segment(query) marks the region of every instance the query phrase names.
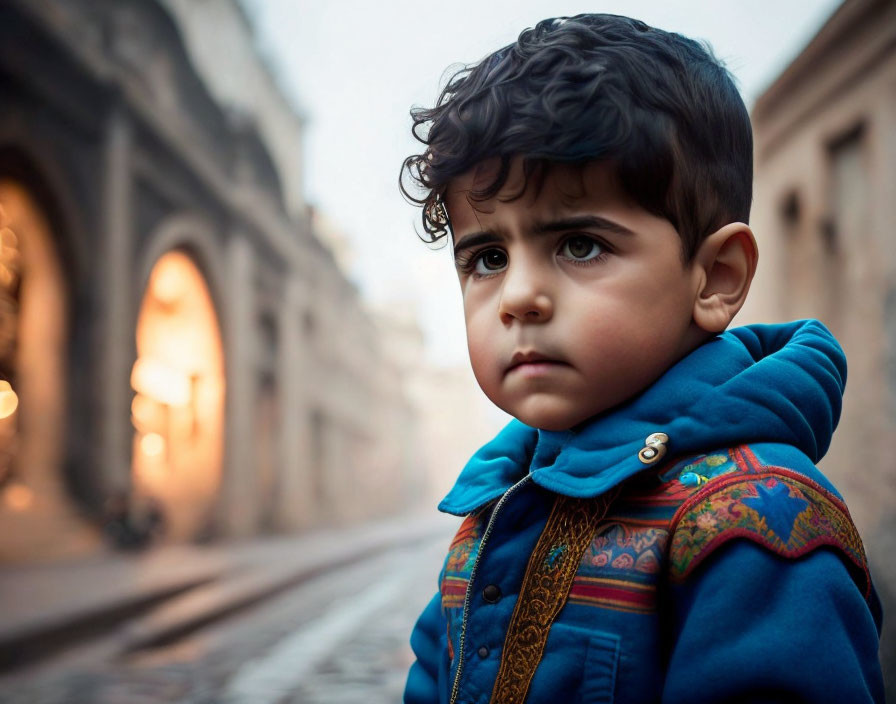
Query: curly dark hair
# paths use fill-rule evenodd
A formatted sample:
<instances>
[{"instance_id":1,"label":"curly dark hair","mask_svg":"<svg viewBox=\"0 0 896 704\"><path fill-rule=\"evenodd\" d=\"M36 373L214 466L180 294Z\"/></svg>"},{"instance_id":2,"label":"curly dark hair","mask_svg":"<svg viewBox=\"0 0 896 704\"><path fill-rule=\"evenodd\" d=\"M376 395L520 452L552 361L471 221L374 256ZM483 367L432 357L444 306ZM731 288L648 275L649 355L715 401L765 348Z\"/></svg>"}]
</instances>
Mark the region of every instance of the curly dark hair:
<instances>
[{"instance_id":1,"label":"curly dark hair","mask_svg":"<svg viewBox=\"0 0 896 704\"><path fill-rule=\"evenodd\" d=\"M413 134L427 148L404 160L398 184L407 199L422 207L423 239L431 244L448 235L450 224L443 200L448 183L484 160L499 158L496 176L490 184L470 196L482 201L494 197L506 183L513 158L522 157L524 177L521 196L533 175L540 179L552 163L585 164L596 160L612 163L622 188L644 209L671 222L682 239L684 261L690 261L704 238L728 222L748 222L752 193L752 132L748 113L730 74L708 46L630 18L604 14L587 14L546 20L522 32L516 42L455 73L446 84L433 108L412 108ZM422 197L414 196L408 186L424 191Z\"/></svg>"}]
</instances>

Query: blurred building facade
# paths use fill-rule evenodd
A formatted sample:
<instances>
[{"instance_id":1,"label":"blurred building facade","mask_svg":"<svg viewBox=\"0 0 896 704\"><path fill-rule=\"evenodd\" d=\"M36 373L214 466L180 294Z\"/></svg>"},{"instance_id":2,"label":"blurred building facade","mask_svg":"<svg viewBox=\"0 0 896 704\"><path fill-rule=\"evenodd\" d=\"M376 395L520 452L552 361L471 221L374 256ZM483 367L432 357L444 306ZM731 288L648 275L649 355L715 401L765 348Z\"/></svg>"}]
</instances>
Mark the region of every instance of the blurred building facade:
<instances>
[{"instance_id":1,"label":"blurred building facade","mask_svg":"<svg viewBox=\"0 0 896 704\"><path fill-rule=\"evenodd\" d=\"M890 0L846 0L789 66L757 100L752 115L755 138L755 204L751 221L760 245L760 266L743 316L752 320L773 321L816 316L828 326L844 346L849 367L842 417L829 452L820 466L844 494L863 536L890 620L896 604L896 569L891 556L896 547L896 457L891 446L896 434L896 215L896 4ZM889 660L890 687L896 688L896 634L890 626L884 653Z\"/></svg>"},{"instance_id":2,"label":"blurred building facade","mask_svg":"<svg viewBox=\"0 0 896 704\"><path fill-rule=\"evenodd\" d=\"M230 538L358 520L392 511L406 501L415 428L399 365L384 353L383 334L326 246L321 244L301 194L301 118L280 92L254 47L251 27L236 0L188 2L184 0L9 0L0 6L0 522L0 561L42 560L89 553L102 547L104 525L136 533L162 524L169 540Z\"/></svg>"},{"instance_id":3,"label":"blurred building facade","mask_svg":"<svg viewBox=\"0 0 896 704\"><path fill-rule=\"evenodd\" d=\"M410 438L414 445L406 445L409 461L405 464L413 470L405 479L404 484L409 494L420 499L417 503L421 510L431 512L450 489L474 451L492 439L511 418L487 400L477 383L469 365L434 367L425 360L423 337L412 305L382 308L376 312L377 324L383 332L384 348L388 357L403 369L403 392L413 408L414 431Z\"/></svg>"},{"instance_id":4,"label":"blurred building facade","mask_svg":"<svg viewBox=\"0 0 896 704\"><path fill-rule=\"evenodd\" d=\"M856 507L856 517L867 534L896 506L896 457L889 446L896 435L896 251L893 228L896 217L896 4L885 0L846 0L803 51L757 101L752 114L756 142L755 203L752 221L759 240L761 263L746 313L754 318L778 320L815 316L828 325L843 345L850 363L842 420L824 467Z\"/></svg>"}]
</instances>

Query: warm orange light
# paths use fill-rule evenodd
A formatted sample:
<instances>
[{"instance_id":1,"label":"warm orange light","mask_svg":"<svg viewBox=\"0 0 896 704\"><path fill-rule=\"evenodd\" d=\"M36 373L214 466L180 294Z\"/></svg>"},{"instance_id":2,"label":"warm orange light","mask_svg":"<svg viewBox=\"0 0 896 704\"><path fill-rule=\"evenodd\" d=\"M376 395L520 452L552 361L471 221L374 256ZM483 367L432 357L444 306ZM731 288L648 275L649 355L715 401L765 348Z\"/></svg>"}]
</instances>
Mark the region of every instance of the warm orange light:
<instances>
[{"instance_id":1,"label":"warm orange light","mask_svg":"<svg viewBox=\"0 0 896 704\"><path fill-rule=\"evenodd\" d=\"M29 509L33 505L34 499L34 494L29 488L21 484L11 484L3 493L3 500L6 506L13 511L18 512L23 512Z\"/></svg>"},{"instance_id":2,"label":"warm orange light","mask_svg":"<svg viewBox=\"0 0 896 704\"><path fill-rule=\"evenodd\" d=\"M147 457L157 457L161 455L165 452L166 441L159 433L148 433L141 438L140 443L141 450Z\"/></svg>"},{"instance_id":3,"label":"warm orange light","mask_svg":"<svg viewBox=\"0 0 896 704\"><path fill-rule=\"evenodd\" d=\"M167 535L172 539L190 539L205 525L218 497L221 475L225 389L223 352L215 307L202 272L187 253L175 249L160 257L151 272L138 317L136 333L137 361L132 372L131 384L138 393L132 404L132 418L135 429L133 444L133 484L137 491L158 501L165 511Z\"/></svg>"},{"instance_id":4,"label":"warm orange light","mask_svg":"<svg viewBox=\"0 0 896 704\"><path fill-rule=\"evenodd\" d=\"M0 380L0 420L11 416L17 410L18 404L18 397L11 387L8 381Z\"/></svg>"},{"instance_id":5,"label":"warm orange light","mask_svg":"<svg viewBox=\"0 0 896 704\"><path fill-rule=\"evenodd\" d=\"M174 406L181 406L189 404L191 399L191 384L189 376L152 357L142 357L135 362L131 377L131 385L137 391L159 402Z\"/></svg>"},{"instance_id":6,"label":"warm orange light","mask_svg":"<svg viewBox=\"0 0 896 704\"><path fill-rule=\"evenodd\" d=\"M19 264L18 240L14 232L9 227L0 228L0 286L7 288L11 288L15 282L18 276Z\"/></svg>"},{"instance_id":7,"label":"warm orange light","mask_svg":"<svg viewBox=\"0 0 896 704\"><path fill-rule=\"evenodd\" d=\"M159 423L163 422L161 410L157 402L145 395L141 394L136 394L133 400L131 407L133 419L136 428L141 431L146 432L153 427L158 427Z\"/></svg>"},{"instance_id":8,"label":"warm orange light","mask_svg":"<svg viewBox=\"0 0 896 704\"><path fill-rule=\"evenodd\" d=\"M166 266L160 267L152 278L151 289L153 296L162 303L169 306L173 305L183 298L190 283L189 277L184 264L178 260L168 262Z\"/></svg>"},{"instance_id":9,"label":"warm orange light","mask_svg":"<svg viewBox=\"0 0 896 704\"><path fill-rule=\"evenodd\" d=\"M18 239L13 230L7 227L3 227L0 231L0 260L8 260L18 257Z\"/></svg>"},{"instance_id":10,"label":"warm orange light","mask_svg":"<svg viewBox=\"0 0 896 704\"><path fill-rule=\"evenodd\" d=\"M0 263L0 285L4 288L11 288L16 279L16 275L15 271L1 262Z\"/></svg>"}]
</instances>

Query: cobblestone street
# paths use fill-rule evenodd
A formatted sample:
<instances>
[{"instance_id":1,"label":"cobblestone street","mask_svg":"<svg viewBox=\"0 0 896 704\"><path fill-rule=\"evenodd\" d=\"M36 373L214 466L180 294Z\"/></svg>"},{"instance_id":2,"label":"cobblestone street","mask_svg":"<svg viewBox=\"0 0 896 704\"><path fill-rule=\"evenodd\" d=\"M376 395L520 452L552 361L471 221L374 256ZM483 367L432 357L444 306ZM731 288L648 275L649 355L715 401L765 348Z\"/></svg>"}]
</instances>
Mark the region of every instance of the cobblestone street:
<instances>
[{"instance_id":1,"label":"cobblestone street","mask_svg":"<svg viewBox=\"0 0 896 704\"><path fill-rule=\"evenodd\" d=\"M114 651L115 635L85 645L51 662L0 680L0 701L11 704L146 704L158 702L261 704L365 703L372 704L400 701L407 669L413 659L407 642L414 620L435 590L438 569L447 544L448 537L383 553L316 577L272 599L167 646L122 657L108 655Z\"/></svg>"}]
</instances>

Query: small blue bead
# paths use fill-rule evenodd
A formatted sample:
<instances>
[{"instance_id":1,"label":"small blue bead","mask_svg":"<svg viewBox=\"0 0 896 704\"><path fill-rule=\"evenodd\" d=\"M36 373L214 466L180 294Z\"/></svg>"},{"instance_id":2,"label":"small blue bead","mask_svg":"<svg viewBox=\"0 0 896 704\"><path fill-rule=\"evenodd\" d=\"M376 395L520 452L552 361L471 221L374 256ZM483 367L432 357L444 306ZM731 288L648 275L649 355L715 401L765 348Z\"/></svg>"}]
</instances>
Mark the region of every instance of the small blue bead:
<instances>
[{"instance_id":1,"label":"small blue bead","mask_svg":"<svg viewBox=\"0 0 896 704\"><path fill-rule=\"evenodd\" d=\"M701 477L693 472L685 472L680 475L679 481L686 486L692 487L699 486L701 482Z\"/></svg>"}]
</instances>

